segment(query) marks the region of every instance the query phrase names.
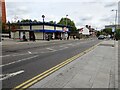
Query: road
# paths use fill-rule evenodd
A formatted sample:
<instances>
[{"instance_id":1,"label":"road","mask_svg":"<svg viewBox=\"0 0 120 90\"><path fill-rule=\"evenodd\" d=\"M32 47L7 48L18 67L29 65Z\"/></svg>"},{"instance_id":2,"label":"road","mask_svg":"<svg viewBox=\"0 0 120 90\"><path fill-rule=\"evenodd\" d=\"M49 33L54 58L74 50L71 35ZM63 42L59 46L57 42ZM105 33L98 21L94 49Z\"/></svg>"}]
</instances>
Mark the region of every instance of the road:
<instances>
[{"instance_id":1,"label":"road","mask_svg":"<svg viewBox=\"0 0 120 90\"><path fill-rule=\"evenodd\" d=\"M2 77L0 80L2 80L2 84L3 88L13 88L16 86L17 86L25 81L30 79L39 74L47 70L64 61L67 59L72 57L79 53L80 53L93 46L100 42L100 41L96 39L92 39L92 40L73 40L54 42L40 43L42 44L37 43L33 45L28 44L22 45L17 45L7 46L3 47L2 65L0 65L0 68L2 68L2 73L3 73L0 77Z\"/></svg>"}]
</instances>

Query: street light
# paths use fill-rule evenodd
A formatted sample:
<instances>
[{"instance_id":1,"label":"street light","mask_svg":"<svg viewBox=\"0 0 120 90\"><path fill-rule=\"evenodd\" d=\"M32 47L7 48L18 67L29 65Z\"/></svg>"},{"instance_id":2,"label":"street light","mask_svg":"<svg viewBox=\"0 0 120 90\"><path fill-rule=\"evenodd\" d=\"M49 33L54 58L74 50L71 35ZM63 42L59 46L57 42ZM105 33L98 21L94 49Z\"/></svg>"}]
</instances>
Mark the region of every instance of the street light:
<instances>
[{"instance_id":1,"label":"street light","mask_svg":"<svg viewBox=\"0 0 120 90\"><path fill-rule=\"evenodd\" d=\"M115 11L116 12L115 21L115 25L116 27L117 17L117 11L119 10L113 10L115 9L111 10L111 11Z\"/></svg>"},{"instance_id":2,"label":"street light","mask_svg":"<svg viewBox=\"0 0 120 90\"><path fill-rule=\"evenodd\" d=\"M44 21L45 15L42 15L43 21L43 41L44 39Z\"/></svg>"},{"instance_id":3,"label":"street light","mask_svg":"<svg viewBox=\"0 0 120 90\"><path fill-rule=\"evenodd\" d=\"M66 15L66 29L67 27L67 19L68 15Z\"/></svg>"},{"instance_id":4,"label":"street light","mask_svg":"<svg viewBox=\"0 0 120 90\"><path fill-rule=\"evenodd\" d=\"M9 32L9 38L11 38L11 34L10 27L10 22L8 20Z\"/></svg>"},{"instance_id":5,"label":"street light","mask_svg":"<svg viewBox=\"0 0 120 90\"><path fill-rule=\"evenodd\" d=\"M117 16L117 11L119 10L113 10L115 9L111 10L111 11L115 11L116 12L115 19L115 24L114 29L115 27L114 34L114 47L115 45L115 34L116 28Z\"/></svg>"}]
</instances>

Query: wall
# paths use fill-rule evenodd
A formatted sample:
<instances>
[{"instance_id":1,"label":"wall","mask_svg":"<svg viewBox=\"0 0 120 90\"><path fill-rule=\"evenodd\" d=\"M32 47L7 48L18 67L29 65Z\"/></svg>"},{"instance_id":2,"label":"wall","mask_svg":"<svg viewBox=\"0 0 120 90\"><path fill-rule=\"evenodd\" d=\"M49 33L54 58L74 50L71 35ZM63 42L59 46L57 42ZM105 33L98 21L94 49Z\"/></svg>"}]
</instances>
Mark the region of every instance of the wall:
<instances>
[{"instance_id":1,"label":"wall","mask_svg":"<svg viewBox=\"0 0 120 90\"><path fill-rule=\"evenodd\" d=\"M84 26L82 34L85 35L89 35L90 33L89 34L89 29L88 29L85 27Z\"/></svg>"},{"instance_id":2,"label":"wall","mask_svg":"<svg viewBox=\"0 0 120 90\"><path fill-rule=\"evenodd\" d=\"M43 27L42 25L33 25L32 28L32 30L40 30L41 29L42 31Z\"/></svg>"},{"instance_id":3,"label":"wall","mask_svg":"<svg viewBox=\"0 0 120 90\"><path fill-rule=\"evenodd\" d=\"M11 38L14 39L18 39L19 37L19 31L15 31L17 32L11 32Z\"/></svg>"},{"instance_id":4,"label":"wall","mask_svg":"<svg viewBox=\"0 0 120 90\"><path fill-rule=\"evenodd\" d=\"M30 30L30 26L20 26L21 30Z\"/></svg>"},{"instance_id":5,"label":"wall","mask_svg":"<svg viewBox=\"0 0 120 90\"><path fill-rule=\"evenodd\" d=\"M63 28L61 27L56 27L56 30L63 30Z\"/></svg>"},{"instance_id":6,"label":"wall","mask_svg":"<svg viewBox=\"0 0 120 90\"><path fill-rule=\"evenodd\" d=\"M54 30L54 26L46 26L45 24L44 29L50 30Z\"/></svg>"},{"instance_id":7,"label":"wall","mask_svg":"<svg viewBox=\"0 0 120 90\"><path fill-rule=\"evenodd\" d=\"M34 35L35 33L35 38L38 39L43 39L43 33L39 32L35 32Z\"/></svg>"}]
</instances>

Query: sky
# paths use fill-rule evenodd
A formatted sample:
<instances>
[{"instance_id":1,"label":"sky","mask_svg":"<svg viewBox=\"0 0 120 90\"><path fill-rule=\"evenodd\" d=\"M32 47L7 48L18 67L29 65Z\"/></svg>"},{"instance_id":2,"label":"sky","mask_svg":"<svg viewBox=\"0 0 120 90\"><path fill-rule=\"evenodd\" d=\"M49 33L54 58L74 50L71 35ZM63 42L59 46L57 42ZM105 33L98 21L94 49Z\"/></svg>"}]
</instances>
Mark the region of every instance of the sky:
<instances>
[{"instance_id":1,"label":"sky","mask_svg":"<svg viewBox=\"0 0 120 90\"><path fill-rule=\"evenodd\" d=\"M59 22L62 17L66 17L66 15L68 15L67 19L68 18L75 22L75 24L77 28L81 28L85 26L86 25L90 25L94 28L99 30L104 28L106 26L104 25L109 25L114 24L115 18L116 13L111 11L112 9L117 10L118 8L118 4L119 0L6 0L6 5L7 21L13 22L17 20L27 19L31 19L33 20L35 19L39 21L42 21L42 15L45 15L45 20L46 22L53 21Z\"/></svg>"}]
</instances>

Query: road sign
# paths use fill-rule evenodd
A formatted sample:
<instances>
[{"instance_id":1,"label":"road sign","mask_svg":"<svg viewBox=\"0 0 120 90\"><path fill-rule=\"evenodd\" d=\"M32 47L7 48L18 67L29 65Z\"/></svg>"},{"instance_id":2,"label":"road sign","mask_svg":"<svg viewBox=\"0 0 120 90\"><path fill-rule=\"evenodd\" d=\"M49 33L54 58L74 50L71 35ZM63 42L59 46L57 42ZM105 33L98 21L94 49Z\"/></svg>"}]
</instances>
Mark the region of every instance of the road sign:
<instances>
[{"instance_id":1,"label":"road sign","mask_svg":"<svg viewBox=\"0 0 120 90\"><path fill-rule=\"evenodd\" d=\"M115 32L115 27L112 27L112 32Z\"/></svg>"}]
</instances>

